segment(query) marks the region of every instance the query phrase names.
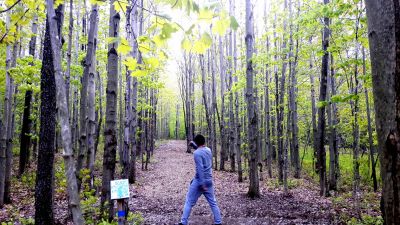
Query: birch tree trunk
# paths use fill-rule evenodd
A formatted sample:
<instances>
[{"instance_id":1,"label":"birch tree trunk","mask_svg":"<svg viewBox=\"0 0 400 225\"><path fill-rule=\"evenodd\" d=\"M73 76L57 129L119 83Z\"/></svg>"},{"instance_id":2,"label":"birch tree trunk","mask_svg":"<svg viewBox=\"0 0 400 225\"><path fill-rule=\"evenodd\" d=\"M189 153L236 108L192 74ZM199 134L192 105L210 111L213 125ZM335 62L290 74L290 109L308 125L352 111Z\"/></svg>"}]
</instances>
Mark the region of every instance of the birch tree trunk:
<instances>
[{"instance_id":1,"label":"birch tree trunk","mask_svg":"<svg viewBox=\"0 0 400 225\"><path fill-rule=\"evenodd\" d=\"M257 125L257 114L255 110L255 100L253 90L254 75L253 74L253 64L252 60L254 44L253 19L254 19L253 15L252 6L250 0L246 0L246 34L245 38L246 46L246 96L247 102L248 124L248 130L249 152L250 155L249 160L249 176L250 184L249 188L248 195L253 198L257 198L260 196L259 185L258 173L257 168L257 142L258 138Z\"/></svg>"},{"instance_id":2,"label":"birch tree trunk","mask_svg":"<svg viewBox=\"0 0 400 225\"><path fill-rule=\"evenodd\" d=\"M80 187L81 178L80 177L80 171L83 166L84 160L88 150L88 139L87 141L89 131L88 126L88 81L90 72L92 66L95 66L95 60L96 44L98 21L98 19L91 20L94 18L97 18L98 8L97 10L97 5L93 5L90 17L90 26L88 36L87 52L84 63L84 70L82 78L82 84L80 100L80 114L79 112L80 120L80 130L79 147L79 151L76 172L77 170L78 183L78 187Z\"/></svg>"},{"instance_id":3,"label":"birch tree trunk","mask_svg":"<svg viewBox=\"0 0 400 225\"><path fill-rule=\"evenodd\" d=\"M69 207L72 213L73 220L74 224L79 225L84 223L80 206L79 194L75 172L75 163L71 143L71 131L69 121L69 112L67 103L65 83L62 73L61 62L61 42L60 37L62 24L59 24L59 29L57 29L57 21L62 21L55 16L54 8L52 0L47 0L47 12L49 27L49 31L54 70L57 99L57 105L60 118L61 132L63 148L63 155L66 171L65 171L67 179L67 188L69 200Z\"/></svg>"},{"instance_id":4,"label":"birch tree trunk","mask_svg":"<svg viewBox=\"0 0 400 225\"><path fill-rule=\"evenodd\" d=\"M90 187L93 187L94 177L94 173L93 175L94 170L95 156L95 145L96 125L95 116L96 118L95 105L95 96L96 86L95 82L96 78L95 77L97 73L96 70L96 48L97 44L98 18L97 13L98 15L98 8L97 4L92 6L92 10L90 16L90 31L88 32L93 32L93 43L88 46L93 45L92 60L91 67L89 68L88 81L88 127L87 131L88 137L87 145L88 143L87 159L86 168L88 168L90 172Z\"/></svg>"},{"instance_id":5,"label":"birch tree trunk","mask_svg":"<svg viewBox=\"0 0 400 225\"><path fill-rule=\"evenodd\" d=\"M117 97L118 83L117 79L118 75L118 55L117 51L118 43L113 43L108 45L108 50L107 77L108 75L106 94L106 124L104 133L105 139L105 143L103 165L102 193L101 196L101 211L104 212L105 202L108 202L108 216L110 223L114 216L114 209L110 194L110 181L114 179L116 159L117 139L116 125L117 123ZM114 0L110 1L109 37L115 38L119 38L119 29L120 15L115 11L114 4Z\"/></svg>"}]
</instances>

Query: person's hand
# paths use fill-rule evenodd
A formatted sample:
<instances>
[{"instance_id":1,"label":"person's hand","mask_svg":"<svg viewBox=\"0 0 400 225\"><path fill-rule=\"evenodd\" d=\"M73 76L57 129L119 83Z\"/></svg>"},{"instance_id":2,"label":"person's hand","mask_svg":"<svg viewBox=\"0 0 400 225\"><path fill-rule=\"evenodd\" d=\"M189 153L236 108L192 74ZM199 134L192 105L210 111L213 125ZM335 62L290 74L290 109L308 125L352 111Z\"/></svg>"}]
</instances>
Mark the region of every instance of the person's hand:
<instances>
[{"instance_id":1,"label":"person's hand","mask_svg":"<svg viewBox=\"0 0 400 225\"><path fill-rule=\"evenodd\" d=\"M190 141L189 146L194 147L192 148L197 149L198 146L192 141Z\"/></svg>"}]
</instances>

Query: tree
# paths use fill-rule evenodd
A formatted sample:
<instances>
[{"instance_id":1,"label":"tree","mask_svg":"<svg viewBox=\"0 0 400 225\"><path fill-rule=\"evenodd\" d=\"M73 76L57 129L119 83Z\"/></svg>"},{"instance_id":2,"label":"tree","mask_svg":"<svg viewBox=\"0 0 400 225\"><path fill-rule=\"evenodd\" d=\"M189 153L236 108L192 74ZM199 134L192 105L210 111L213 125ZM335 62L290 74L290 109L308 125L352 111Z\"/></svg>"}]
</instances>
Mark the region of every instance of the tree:
<instances>
[{"instance_id":1,"label":"tree","mask_svg":"<svg viewBox=\"0 0 400 225\"><path fill-rule=\"evenodd\" d=\"M257 168L257 142L258 138L257 123L257 113L255 110L255 101L253 89L253 85L254 80L253 76L253 50L254 46L253 29L253 12L251 2L250 0L246 0L246 34L245 38L246 46L246 90L248 122L248 135L250 155L249 160L249 176L250 184L248 194L252 198L260 196L259 185L258 173Z\"/></svg>"},{"instance_id":2,"label":"tree","mask_svg":"<svg viewBox=\"0 0 400 225\"><path fill-rule=\"evenodd\" d=\"M399 188L400 174L400 160L398 160L400 149L400 121L399 117L400 113L400 14L400 6L398 1L370 0L366 0L366 5L369 34L369 41L372 69L373 85L373 89L376 117L376 123L378 139L381 168L382 186L382 214L386 224L397 224L400 219L400 192Z\"/></svg>"},{"instance_id":3,"label":"tree","mask_svg":"<svg viewBox=\"0 0 400 225\"><path fill-rule=\"evenodd\" d=\"M30 88L25 94L24 106L23 121L21 133L20 150L19 173L19 177L23 174L29 161L30 153L29 149L31 140L31 133L30 135L32 125L31 114L31 104L33 96L33 92ZM33 57L35 57L36 42L36 38L38 23L38 19L37 14L32 24L32 31L33 35L29 43L29 54Z\"/></svg>"},{"instance_id":4,"label":"tree","mask_svg":"<svg viewBox=\"0 0 400 225\"><path fill-rule=\"evenodd\" d=\"M43 61L41 73L41 83L40 128L39 148L36 179L35 200L35 224L54 224L54 215L53 211L54 193L54 154L55 150L54 148L56 121L56 115L57 111L56 106L56 87L54 63L51 41L50 21L54 20L58 22L54 25L57 30L55 34L60 37L63 18L63 13L64 9L63 5L59 5L56 10L55 15L53 15L49 11L46 20L45 43L51 43L45 45L43 51Z\"/></svg>"},{"instance_id":5,"label":"tree","mask_svg":"<svg viewBox=\"0 0 400 225\"><path fill-rule=\"evenodd\" d=\"M321 73L320 84L320 91L319 102L323 104L318 108L318 117L317 140L317 144L314 146L317 147L316 152L318 152L318 170L320 181L320 195L323 196L327 195L326 186L327 181L326 174L326 163L325 140L325 131L326 125L325 112L326 108L324 104L326 100L327 88L328 67L329 59L328 46L329 48L329 33L330 35L329 26L329 18L325 15L324 20L323 36L322 43L322 49L324 52L322 59ZM329 4L329 0L324 0L325 5Z\"/></svg>"},{"instance_id":6,"label":"tree","mask_svg":"<svg viewBox=\"0 0 400 225\"><path fill-rule=\"evenodd\" d=\"M106 121L104 134L105 138L103 165L103 173L101 201L102 211L104 211L105 204L107 201L108 211L108 216L110 222L113 219L114 215L114 209L110 193L110 181L114 179L116 158L117 140L116 123L117 125L117 96L118 84L117 80L118 74L118 53L117 51L118 43L114 42L108 45L108 49L107 78L108 76L106 94ZM114 7L114 0L112 0L110 6L109 37L114 38L119 38L119 29L120 15L116 11Z\"/></svg>"}]
</instances>

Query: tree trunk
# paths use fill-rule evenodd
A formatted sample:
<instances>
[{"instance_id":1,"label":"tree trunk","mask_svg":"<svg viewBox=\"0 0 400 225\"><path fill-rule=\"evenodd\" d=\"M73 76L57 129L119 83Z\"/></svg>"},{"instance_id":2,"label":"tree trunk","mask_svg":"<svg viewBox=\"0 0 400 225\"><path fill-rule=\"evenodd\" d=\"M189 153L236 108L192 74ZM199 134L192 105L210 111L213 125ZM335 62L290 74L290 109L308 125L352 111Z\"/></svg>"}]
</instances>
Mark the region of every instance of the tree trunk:
<instances>
[{"instance_id":1,"label":"tree trunk","mask_svg":"<svg viewBox=\"0 0 400 225\"><path fill-rule=\"evenodd\" d=\"M221 148L220 151L220 164L219 169L221 170L225 170L225 164L226 150L227 148L225 138L226 140L225 129L225 118L224 120L225 114L225 100L224 102L225 96L225 72L223 56L224 52L223 51L223 46L222 39L223 38L219 37L219 59L220 67L221 97L221 113L219 117L220 133Z\"/></svg>"},{"instance_id":2,"label":"tree trunk","mask_svg":"<svg viewBox=\"0 0 400 225\"><path fill-rule=\"evenodd\" d=\"M96 115L95 108L95 96L96 86L95 82L96 78L95 77L97 73L96 70L96 56L95 54L97 45L98 15L97 17L98 11L98 7L96 3L92 8L90 19L90 31L88 32L93 32L93 53L91 67L89 68L88 81L88 91L87 95L88 99L88 109L87 113L88 117L87 141L88 147L86 168L88 168L90 173L90 187L93 187L94 177L95 149L96 122L95 119Z\"/></svg>"},{"instance_id":3,"label":"tree trunk","mask_svg":"<svg viewBox=\"0 0 400 225\"><path fill-rule=\"evenodd\" d=\"M318 153L318 164L319 168L318 168L320 180L320 195L325 197L327 193L326 188L327 179L326 178L326 163L325 140L325 129L326 125L325 112L326 108L327 107L323 106L318 108L318 118L317 139L316 150ZM329 54L327 50L329 46L329 36L330 32L329 27L329 18L325 16L324 20L324 24L322 44L322 49L324 52L322 59L321 75L320 84L320 91L319 102L326 102L327 86L328 66ZM329 0L324 0L324 4L327 5L329 2Z\"/></svg>"},{"instance_id":4,"label":"tree trunk","mask_svg":"<svg viewBox=\"0 0 400 225\"><path fill-rule=\"evenodd\" d=\"M37 167L35 197L35 224L54 224L53 204L54 200L54 196L53 192L54 188L54 171L53 167L54 159L54 146L56 122L56 93L55 72L53 64L53 57L51 42L50 20L53 20L50 13L47 16L46 23L45 42L43 52L43 60L41 72L41 94L40 117L40 130L39 147ZM56 11L55 20L61 21L63 10L63 5L60 5ZM55 29L60 29L61 25L59 21Z\"/></svg>"},{"instance_id":5,"label":"tree trunk","mask_svg":"<svg viewBox=\"0 0 400 225\"><path fill-rule=\"evenodd\" d=\"M31 111L31 104L33 96L33 93L31 89L28 89L25 94L24 107L23 118L23 122L21 132L20 150L19 165L19 177L24 173L30 157L30 153L29 149L31 144L31 135L32 121L30 117ZM32 28L32 33L33 35L29 43L29 54L35 59L36 36L37 32L37 22L38 18L36 14L33 19Z\"/></svg>"},{"instance_id":6,"label":"tree trunk","mask_svg":"<svg viewBox=\"0 0 400 225\"><path fill-rule=\"evenodd\" d=\"M399 190L400 172L400 159L399 161L400 144L400 78L400 6L398 1L373 0L367 0L366 5L368 22L370 51L372 68L374 102L379 149L381 167L382 187L382 216L387 225L397 224L400 219L400 194Z\"/></svg>"},{"instance_id":7,"label":"tree trunk","mask_svg":"<svg viewBox=\"0 0 400 225\"><path fill-rule=\"evenodd\" d=\"M71 60L72 44L73 24L73 0L70 0L69 9L69 27L68 40L67 59L67 67L65 77L66 88L66 92L68 108L70 108L70 100L69 102L70 96L70 86L71 66Z\"/></svg>"},{"instance_id":8,"label":"tree trunk","mask_svg":"<svg viewBox=\"0 0 400 225\"><path fill-rule=\"evenodd\" d=\"M370 109L369 100L368 88L367 85L364 85L364 91L366 102L366 109L368 125L368 138L370 158L371 164L371 168L372 172L371 177L373 180L373 184L374 192L377 192L378 188L378 184L376 174L376 170L375 159L374 155L375 151L373 143L373 138L371 113ZM366 59L365 50L366 49L362 48L363 66L363 76L367 75L366 74Z\"/></svg>"},{"instance_id":9,"label":"tree trunk","mask_svg":"<svg viewBox=\"0 0 400 225\"><path fill-rule=\"evenodd\" d=\"M79 112L80 120L80 131L79 146L79 150L76 173L78 178L78 187L80 188L81 179L80 175L80 171L83 166L84 160L88 150L88 139L87 141L89 131L88 128L88 81L90 72L92 66L96 66L95 63L96 41L97 35L98 19L91 20L94 18L97 18L97 5L93 5L90 17L90 25L88 37L87 52L84 63L84 70L82 78L82 84L80 100L80 114Z\"/></svg>"},{"instance_id":10,"label":"tree trunk","mask_svg":"<svg viewBox=\"0 0 400 225\"><path fill-rule=\"evenodd\" d=\"M246 0L246 35L245 39L246 45L246 92L247 103L248 123L248 131L249 153L250 154L249 161L249 176L250 184L248 194L251 198L260 197L259 184L258 174L257 167L257 143L258 139L257 122L257 114L255 110L255 100L253 90L253 63L252 61L254 44L253 19L254 19L253 14L252 8L250 0Z\"/></svg>"},{"instance_id":11,"label":"tree trunk","mask_svg":"<svg viewBox=\"0 0 400 225\"><path fill-rule=\"evenodd\" d=\"M114 211L113 202L111 201L110 188L110 181L114 179L116 159L117 139L116 125L117 123L117 97L118 83L117 79L118 75L118 55L117 51L118 43L113 43L108 45L108 49L107 76L108 76L106 94L106 124L104 133L105 139L105 143L103 165L102 195L101 198L101 211L104 212L105 202L108 202L108 216L110 223L114 217ZM109 37L118 38L119 36L119 29L120 15L114 10L114 0L110 1Z\"/></svg>"},{"instance_id":12,"label":"tree trunk","mask_svg":"<svg viewBox=\"0 0 400 225\"><path fill-rule=\"evenodd\" d=\"M311 86L310 90L311 94L311 103L312 111L311 115L312 125L312 136L313 150L314 148L313 155L313 165L314 163L314 159L316 159L318 154L317 149L318 149L317 144L318 140L317 139L317 123L316 119L317 113L316 103L315 96L315 87L314 74L312 73L313 69L313 63L312 54L311 52L309 63L309 70L310 68L309 74ZM316 160L314 167L317 174L319 169L318 163L318 160ZM310 46L312 43L312 37L310 37L309 42Z\"/></svg>"},{"instance_id":13,"label":"tree trunk","mask_svg":"<svg viewBox=\"0 0 400 225\"><path fill-rule=\"evenodd\" d=\"M284 145L284 136L283 131L284 127L283 122L284 124L284 100L285 86L286 74L287 64L286 59L287 61L288 54L284 54L281 79L279 88L279 92L277 102L277 127L278 149L278 164L279 182L283 183L286 187L286 181L287 175L285 175L285 152L287 149ZM283 35L282 49L286 49L287 44L285 35ZM284 18L283 26L285 31L287 26L287 22ZM287 8L287 0L285 0L284 7L286 11Z\"/></svg>"},{"instance_id":14,"label":"tree trunk","mask_svg":"<svg viewBox=\"0 0 400 225\"><path fill-rule=\"evenodd\" d=\"M71 131L69 121L69 113L66 96L65 82L62 74L61 59L61 42L60 37L63 18L62 16L56 17L52 0L47 0L47 12L49 27L49 32L51 47L52 59L55 77L55 82L57 98L57 105L60 118L61 133L64 152L63 153L65 168L65 173L67 180L67 187L69 202L69 207L72 213L73 221L76 225L84 224L84 222L80 208L79 194L75 172L75 163L71 143ZM57 27L57 21L61 21L58 25L58 30ZM47 164L48 162L42 163Z\"/></svg>"},{"instance_id":15,"label":"tree trunk","mask_svg":"<svg viewBox=\"0 0 400 225\"><path fill-rule=\"evenodd\" d=\"M329 132L330 130L329 147L330 151L329 158L330 156L329 175L329 190L337 190L337 180L339 176L339 155L337 139L337 133L336 129L337 121L337 110L336 103L330 103L328 110ZM331 98L336 95L336 90L334 64L334 59L332 54L330 55L331 61L331 72L329 78L328 83L330 83L330 97Z\"/></svg>"}]
</instances>

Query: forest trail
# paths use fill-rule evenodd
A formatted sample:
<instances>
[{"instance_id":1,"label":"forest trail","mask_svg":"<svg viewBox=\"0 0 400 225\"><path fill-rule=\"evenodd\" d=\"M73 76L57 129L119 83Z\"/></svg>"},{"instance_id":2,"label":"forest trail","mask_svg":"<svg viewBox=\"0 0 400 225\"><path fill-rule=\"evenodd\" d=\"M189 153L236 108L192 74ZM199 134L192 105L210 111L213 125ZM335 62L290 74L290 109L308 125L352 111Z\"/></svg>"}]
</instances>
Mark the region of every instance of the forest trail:
<instances>
[{"instance_id":1,"label":"forest trail","mask_svg":"<svg viewBox=\"0 0 400 225\"><path fill-rule=\"evenodd\" d=\"M248 180L238 184L236 173L214 170L213 173L216 190L216 196L223 219L223 224L233 225L238 224L248 225L269 224L332 224L332 211L330 201L318 196L318 189L308 182L304 181L304 184L290 190L291 196L284 197L280 189L268 188L265 182L260 182L261 198L252 200L245 196L248 189ZM130 210L142 212L146 224L173 224L179 222L188 186L194 175L194 168L193 155L186 153L186 142L171 140L160 144L155 151L148 171L138 171L138 183L131 190ZM191 225L213 224L212 215L208 204L202 195L193 210L189 221Z\"/></svg>"}]
</instances>

